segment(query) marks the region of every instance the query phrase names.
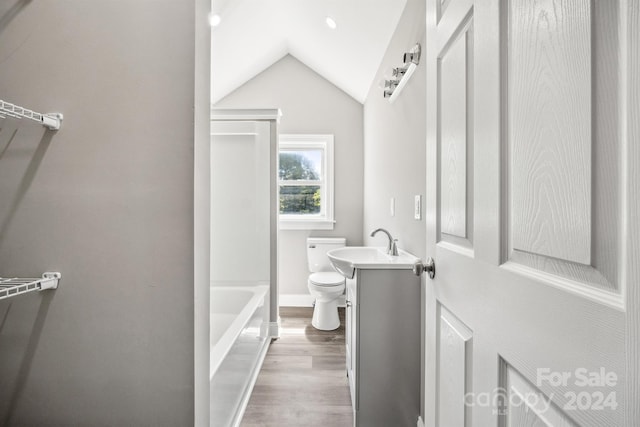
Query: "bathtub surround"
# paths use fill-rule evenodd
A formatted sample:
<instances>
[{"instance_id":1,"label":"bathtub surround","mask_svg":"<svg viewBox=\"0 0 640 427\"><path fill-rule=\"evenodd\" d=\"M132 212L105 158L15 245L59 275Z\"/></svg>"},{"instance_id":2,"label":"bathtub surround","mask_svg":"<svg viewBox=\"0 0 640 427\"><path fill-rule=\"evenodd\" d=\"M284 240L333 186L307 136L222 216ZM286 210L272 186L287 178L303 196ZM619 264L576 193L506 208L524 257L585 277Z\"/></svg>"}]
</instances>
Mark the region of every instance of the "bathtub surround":
<instances>
[{"instance_id":1,"label":"bathtub surround","mask_svg":"<svg viewBox=\"0 0 640 427\"><path fill-rule=\"evenodd\" d=\"M279 109L211 109L211 227L210 232L211 286L253 286L270 285L270 315L272 336L277 337L278 315L278 202L274 196L277 192L277 179L276 175L278 146L278 124L282 114Z\"/></svg>"},{"instance_id":2,"label":"bathtub surround","mask_svg":"<svg viewBox=\"0 0 640 427\"><path fill-rule=\"evenodd\" d=\"M305 230L281 230L279 236L279 288L281 304L310 305L312 299L307 288L308 273L305 244L308 236L321 237L346 236L348 245L362 245L363 138L362 128L362 105L292 56L288 55L214 105L214 108L280 108L283 114L279 127L280 134L334 134L335 178L335 228L331 231Z\"/></svg>"},{"instance_id":3,"label":"bathtub surround","mask_svg":"<svg viewBox=\"0 0 640 427\"><path fill-rule=\"evenodd\" d=\"M209 95L198 71L203 69L208 82L208 27L195 24L196 9L206 17L208 2L171 0L114 2L109 0L27 1L11 0L0 4L0 93L4 99L24 104L38 110L65 113L63 129L55 133L25 121L0 120L0 259L1 275L30 276L49 269L64 272L59 288L53 293L34 293L0 303L0 425L48 426L79 425L208 425L208 406L194 417L194 384L198 384L199 402L208 402L208 380L204 390L194 377L194 363L208 365L208 360L194 362L194 340L209 332L194 329L194 316L208 309L208 300L194 306L194 139L201 142L202 129L208 142ZM208 267L201 266L196 277L208 276Z\"/></svg>"},{"instance_id":4,"label":"bathtub surround","mask_svg":"<svg viewBox=\"0 0 640 427\"><path fill-rule=\"evenodd\" d=\"M211 252L210 325L211 329L210 376L211 420L215 426L236 426L240 421L271 339L278 336L278 317L277 294L277 251L278 245L277 202L274 196L277 192L275 170L277 163L277 128L281 112L276 109L265 110L211 109L211 197L210 248Z\"/></svg>"}]
</instances>

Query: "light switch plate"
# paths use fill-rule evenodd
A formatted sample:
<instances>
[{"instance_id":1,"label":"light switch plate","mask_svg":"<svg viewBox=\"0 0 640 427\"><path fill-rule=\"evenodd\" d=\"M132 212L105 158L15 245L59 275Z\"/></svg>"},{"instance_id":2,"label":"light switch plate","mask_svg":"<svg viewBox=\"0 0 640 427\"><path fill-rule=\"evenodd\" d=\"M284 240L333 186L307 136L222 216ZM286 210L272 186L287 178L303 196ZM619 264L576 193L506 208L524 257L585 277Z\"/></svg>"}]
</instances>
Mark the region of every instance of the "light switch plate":
<instances>
[{"instance_id":1,"label":"light switch plate","mask_svg":"<svg viewBox=\"0 0 640 427\"><path fill-rule=\"evenodd\" d=\"M421 219L421 196L419 195L415 195L414 198L414 219L419 220Z\"/></svg>"}]
</instances>

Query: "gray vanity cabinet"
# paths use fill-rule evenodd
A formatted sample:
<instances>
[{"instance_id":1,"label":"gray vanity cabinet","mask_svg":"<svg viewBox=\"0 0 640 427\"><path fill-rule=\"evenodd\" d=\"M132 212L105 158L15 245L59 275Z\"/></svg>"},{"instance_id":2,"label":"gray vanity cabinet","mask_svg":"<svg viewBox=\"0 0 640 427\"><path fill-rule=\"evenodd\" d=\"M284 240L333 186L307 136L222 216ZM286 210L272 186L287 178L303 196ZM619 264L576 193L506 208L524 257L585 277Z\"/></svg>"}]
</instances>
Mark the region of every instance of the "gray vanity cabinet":
<instances>
[{"instance_id":1,"label":"gray vanity cabinet","mask_svg":"<svg viewBox=\"0 0 640 427\"><path fill-rule=\"evenodd\" d=\"M421 353L421 281L411 270L387 269L357 269L353 279L347 279L346 288L347 305L346 314L346 362L354 413L354 425L364 427L415 427L419 414L420 403Z\"/></svg>"}]
</instances>

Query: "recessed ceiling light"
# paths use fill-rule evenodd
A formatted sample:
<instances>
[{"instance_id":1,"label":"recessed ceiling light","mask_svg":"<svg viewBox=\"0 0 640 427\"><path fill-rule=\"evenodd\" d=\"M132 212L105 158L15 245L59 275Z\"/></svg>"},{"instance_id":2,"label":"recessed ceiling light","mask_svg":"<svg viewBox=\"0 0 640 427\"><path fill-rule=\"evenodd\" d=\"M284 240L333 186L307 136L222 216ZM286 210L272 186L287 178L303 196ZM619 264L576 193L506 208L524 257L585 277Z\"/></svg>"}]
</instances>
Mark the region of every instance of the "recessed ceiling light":
<instances>
[{"instance_id":1,"label":"recessed ceiling light","mask_svg":"<svg viewBox=\"0 0 640 427\"><path fill-rule=\"evenodd\" d=\"M211 14L209 17L209 22L211 26L212 27L216 27L221 23L221 19L220 15L216 14Z\"/></svg>"},{"instance_id":2,"label":"recessed ceiling light","mask_svg":"<svg viewBox=\"0 0 640 427\"><path fill-rule=\"evenodd\" d=\"M335 29L337 26L336 22L332 17L328 16L326 18L326 22L327 26L331 29Z\"/></svg>"}]
</instances>

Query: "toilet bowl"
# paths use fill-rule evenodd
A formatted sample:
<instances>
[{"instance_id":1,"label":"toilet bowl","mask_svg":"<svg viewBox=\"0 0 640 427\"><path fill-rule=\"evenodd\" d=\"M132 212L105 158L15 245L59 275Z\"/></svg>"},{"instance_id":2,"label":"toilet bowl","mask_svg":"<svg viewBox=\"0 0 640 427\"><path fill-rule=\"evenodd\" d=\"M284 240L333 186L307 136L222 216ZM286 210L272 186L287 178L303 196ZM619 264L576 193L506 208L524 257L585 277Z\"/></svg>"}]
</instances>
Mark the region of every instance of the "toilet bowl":
<instances>
[{"instance_id":1,"label":"toilet bowl","mask_svg":"<svg viewBox=\"0 0 640 427\"><path fill-rule=\"evenodd\" d=\"M339 297L344 293L345 287L345 281L343 276L334 270L326 254L330 250L345 246L347 240L343 238L307 238L307 253L310 275L308 279L308 287L311 294L315 299L315 305L312 320L312 326L320 330L332 330L337 329L340 325L340 321L337 310Z\"/></svg>"},{"instance_id":2,"label":"toilet bowl","mask_svg":"<svg viewBox=\"0 0 640 427\"><path fill-rule=\"evenodd\" d=\"M311 295L315 297L315 304L312 322L312 326L320 330L332 330L337 329L340 325L340 321L337 310L338 298L344 293L345 287L344 278L339 273L333 272L318 272L310 275L308 281L308 287Z\"/></svg>"}]
</instances>

